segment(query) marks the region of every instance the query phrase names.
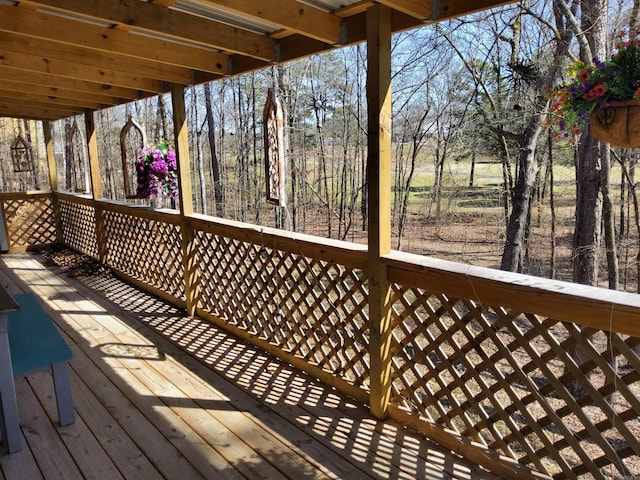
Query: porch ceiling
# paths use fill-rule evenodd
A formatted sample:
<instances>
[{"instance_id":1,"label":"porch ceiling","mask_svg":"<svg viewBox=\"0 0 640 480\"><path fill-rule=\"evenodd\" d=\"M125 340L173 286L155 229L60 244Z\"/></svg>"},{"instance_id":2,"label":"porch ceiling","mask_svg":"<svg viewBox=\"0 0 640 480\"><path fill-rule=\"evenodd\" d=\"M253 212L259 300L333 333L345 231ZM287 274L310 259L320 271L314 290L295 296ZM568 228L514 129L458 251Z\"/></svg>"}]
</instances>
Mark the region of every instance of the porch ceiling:
<instances>
[{"instance_id":1,"label":"porch ceiling","mask_svg":"<svg viewBox=\"0 0 640 480\"><path fill-rule=\"evenodd\" d=\"M364 1L342 0L151 0L0 0L0 116L52 120L119 104L169 91L172 84L190 85L244 72L365 40L365 10L375 3L387 4L393 11L393 29L398 31L509 3L503 0L394 0Z\"/></svg>"}]
</instances>

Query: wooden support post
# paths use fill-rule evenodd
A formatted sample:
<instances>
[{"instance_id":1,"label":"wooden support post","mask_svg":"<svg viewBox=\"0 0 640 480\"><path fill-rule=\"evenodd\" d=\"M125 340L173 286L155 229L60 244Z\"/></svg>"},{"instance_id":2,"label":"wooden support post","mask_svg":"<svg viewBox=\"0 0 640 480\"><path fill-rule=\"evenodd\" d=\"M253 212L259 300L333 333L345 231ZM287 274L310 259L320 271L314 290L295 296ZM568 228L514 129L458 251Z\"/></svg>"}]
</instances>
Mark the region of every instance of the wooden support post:
<instances>
[{"instance_id":1,"label":"wooden support post","mask_svg":"<svg viewBox=\"0 0 640 480\"><path fill-rule=\"evenodd\" d=\"M52 200L56 233L56 240L59 244L63 240L59 202L56 196L56 192L58 188L57 168L56 165L54 144L51 130L52 126L49 121L42 121L48 166L50 187L52 192Z\"/></svg>"},{"instance_id":2,"label":"wooden support post","mask_svg":"<svg viewBox=\"0 0 640 480\"><path fill-rule=\"evenodd\" d=\"M91 187L93 198L97 200L101 198L101 193L100 174L98 156L97 137L95 125L94 115L93 111L85 111L85 123L86 133L88 152L90 171Z\"/></svg>"},{"instance_id":3,"label":"wooden support post","mask_svg":"<svg viewBox=\"0 0 640 480\"><path fill-rule=\"evenodd\" d=\"M51 129L52 126L49 121L44 121L42 122L44 133L44 137L46 152L49 174L50 187L52 191L56 191L58 188L57 169L56 165L53 140Z\"/></svg>"},{"instance_id":4,"label":"wooden support post","mask_svg":"<svg viewBox=\"0 0 640 480\"><path fill-rule=\"evenodd\" d=\"M173 110L173 116L176 154L177 158L178 173L179 203L181 219L181 229L184 275L184 286L187 314L191 316L195 316L199 293L198 284L197 265L195 261L196 245L193 229L188 217L193 214L192 188L189 153L188 136L188 129L184 97L184 87L175 84L171 90Z\"/></svg>"},{"instance_id":5,"label":"wooden support post","mask_svg":"<svg viewBox=\"0 0 640 480\"><path fill-rule=\"evenodd\" d=\"M390 287L388 283L386 266L382 262L381 256L390 253L391 233L391 109L391 12L388 7L381 5L374 5L367 10L367 60L368 142L368 167L367 172L368 194L368 262L371 378L371 413L378 418L386 418L391 389L390 372L391 366L390 343Z\"/></svg>"},{"instance_id":6,"label":"wooden support post","mask_svg":"<svg viewBox=\"0 0 640 480\"><path fill-rule=\"evenodd\" d=\"M104 211L97 201L101 198L100 171L98 157L97 137L94 116L94 112L88 110L84 114L90 171L91 189L94 202L94 207L96 226L96 232L99 260L102 264L107 264L108 249Z\"/></svg>"}]
</instances>

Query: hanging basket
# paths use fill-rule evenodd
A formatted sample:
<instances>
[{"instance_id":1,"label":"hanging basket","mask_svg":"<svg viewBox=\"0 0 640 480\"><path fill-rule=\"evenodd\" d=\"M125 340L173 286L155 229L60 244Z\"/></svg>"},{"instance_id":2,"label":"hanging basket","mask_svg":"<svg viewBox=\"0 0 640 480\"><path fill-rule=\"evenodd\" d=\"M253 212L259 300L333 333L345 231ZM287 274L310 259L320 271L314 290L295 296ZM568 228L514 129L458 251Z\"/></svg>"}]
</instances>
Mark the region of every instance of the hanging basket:
<instances>
[{"instance_id":1,"label":"hanging basket","mask_svg":"<svg viewBox=\"0 0 640 480\"><path fill-rule=\"evenodd\" d=\"M593 112L590 119L591 131L592 135L602 141L616 147L633 148L640 148L640 102L636 100L631 100L609 106L596 108Z\"/></svg>"}]
</instances>

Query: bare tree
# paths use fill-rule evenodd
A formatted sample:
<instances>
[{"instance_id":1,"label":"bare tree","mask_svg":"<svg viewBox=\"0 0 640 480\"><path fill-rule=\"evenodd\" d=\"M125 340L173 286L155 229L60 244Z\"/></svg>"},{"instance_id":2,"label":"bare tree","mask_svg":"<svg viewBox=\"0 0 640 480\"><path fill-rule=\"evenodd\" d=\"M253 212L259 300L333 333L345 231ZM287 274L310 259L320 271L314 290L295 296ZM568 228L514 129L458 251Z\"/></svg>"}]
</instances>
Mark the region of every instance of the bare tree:
<instances>
[{"instance_id":1,"label":"bare tree","mask_svg":"<svg viewBox=\"0 0 640 480\"><path fill-rule=\"evenodd\" d=\"M397 196L401 197L398 225L398 236L397 249L401 251L404 231L408 209L408 205L413 177L415 170L417 158L424 140L427 135L427 129L424 128L424 123L429 113L428 105L416 119L415 117L406 121L413 123L412 127L410 162L409 170L406 176L405 184L403 186L402 190L397 192ZM415 123L410 121L415 119Z\"/></svg>"},{"instance_id":2,"label":"bare tree","mask_svg":"<svg viewBox=\"0 0 640 480\"><path fill-rule=\"evenodd\" d=\"M574 241L573 270L574 282L596 286L598 280L599 250L601 242L601 234L603 199L601 195L604 181L608 181L608 146L602 144L585 129L582 133L578 150L578 159L576 175L577 185L576 219ZM606 53L607 0L580 0L581 22L577 36L580 46L580 57L585 64L591 64L593 56L604 58ZM557 0L566 12L567 5L564 0ZM570 19L571 25L577 26L577 21Z\"/></svg>"},{"instance_id":3,"label":"bare tree","mask_svg":"<svg viewBox=\"0 0 640 480\"><path fill-rule=\"evenodd\" d=\"M215 210L218 217L224 217L223 191L222 186L220 164L216 149L215 128L215 123L212 105L212 95L211 88L209 83L204 83L204 89L206 112L206 116L208 128L208 136L211 158L211 166L212 170Z\"/></svg>"},{"instance_id":4,"label":"bare tree","mask_svg":"<svg viewBox=\"0 0 640 480\"><path fill-rule=\"evenodd\" d=\"M311 90L311 96L310 103L314 114L317 140L318 156L320 163L317 192L318 197L322 200L326 212L327 232L329 238L332 234L332 208L331 195L329 187L329 173L327 167L328 163L325 144L324 125L326 120L327 106L327 93L323 85L319 85L315 74L310 78Z\"/></svg>"},{"instance_id":5,"label":"bare tree","mask_svg":"<svg viewBox=\"0 0 640 480\"><path fill-rule=\"evenodd\" d=\"M192 105L193 127L195 135L196 165L196 169L198 177L199 194L201 203L201 210L204 214L208 213L207 195L206 188L206 182L204 168L204 163L202 145L202 137L204 125L204 122L200 123L198 117L198 97L197 93L198 87L191 87L192 99Z\"/></svg>"},{"instance_id":6,"label":"bare tree","mask_svg":"<svg viewBox=\"0 0 640 480\"><path fill-rule=\"evenodd\" d=\"M514 190L513 205L507 226L506 239L501 262L501 270L516 271L521 264L521 257L527 230L532 190L535 178L534 170L535 156L538 141L546 115L548 100L544 94L545 90L550 88L556 80L559 74L561 64L567 54L570 38L566 30L561 16L556 16L556 43L550 64L544 73L540 67L520 62L520 44L522 24L525 17L522 13L517 17L512 25L513 35L510 40L512 51L510 65L514 71L535 87L535 98L527 125L520 135L517 176ZM524 8L529 8L525 1Z\"/></svg>"}]
</instances>

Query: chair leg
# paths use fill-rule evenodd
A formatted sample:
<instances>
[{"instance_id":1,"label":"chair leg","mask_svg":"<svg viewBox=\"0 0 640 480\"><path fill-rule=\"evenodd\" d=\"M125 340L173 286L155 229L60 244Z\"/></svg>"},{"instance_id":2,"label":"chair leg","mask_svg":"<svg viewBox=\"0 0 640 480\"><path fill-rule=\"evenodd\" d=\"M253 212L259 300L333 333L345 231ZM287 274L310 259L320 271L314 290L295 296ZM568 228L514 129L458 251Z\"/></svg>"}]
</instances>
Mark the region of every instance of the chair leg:
<instances>
[{"instance_id":1,"label":"chair leg","mask_svg":"<svg viewBox=\"0 0 640 480\"><path fill-rule=\"evenodd\" d=\"M10 454L21 450L22 444L17 405L14 380L11 364L11 360L8 339L8 335L5 333L0 335L0 398L3 420L3 428L4 440Z\"/></svg>"},{"instance_id":2,"label":"chair leg","mask_svg":"<svg viewBox=\"0 0 640 480\"><path fill-rule=\"evenodd\" d=\"M67 361L56 363L51 365L55 391L59 420L61 426L69 425L75 423L75 415L72 398L69 376L69 371Z\"/></svg>"}]
</instances>

